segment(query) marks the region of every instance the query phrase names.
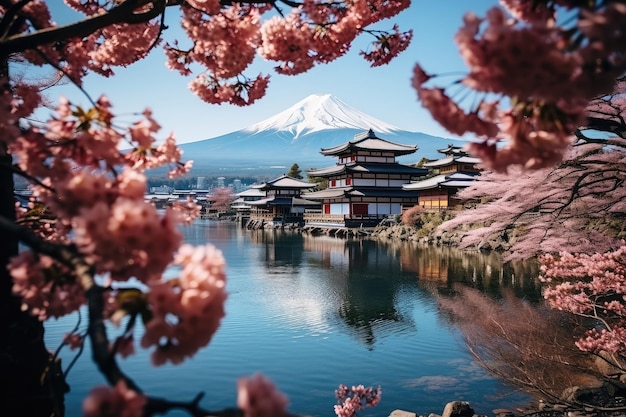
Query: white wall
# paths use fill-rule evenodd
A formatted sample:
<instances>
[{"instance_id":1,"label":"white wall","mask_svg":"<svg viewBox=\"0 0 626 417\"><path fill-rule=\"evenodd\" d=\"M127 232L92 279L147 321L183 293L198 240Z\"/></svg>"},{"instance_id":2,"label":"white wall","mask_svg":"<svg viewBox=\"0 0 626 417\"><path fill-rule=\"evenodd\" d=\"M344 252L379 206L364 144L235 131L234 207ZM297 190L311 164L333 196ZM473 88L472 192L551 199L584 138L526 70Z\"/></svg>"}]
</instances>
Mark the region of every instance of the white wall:
<instances>
[{"instance_id":1,"label":"white wall","mask_svg":"<svg viewBox=\"0 0 626 417\"><path fill-rule=\"evenodd\" d=\"M349 214L349 204L347 203L337 203L335 204L331 204L330 207L330 214Z\"/></svg>"}]
</instances>

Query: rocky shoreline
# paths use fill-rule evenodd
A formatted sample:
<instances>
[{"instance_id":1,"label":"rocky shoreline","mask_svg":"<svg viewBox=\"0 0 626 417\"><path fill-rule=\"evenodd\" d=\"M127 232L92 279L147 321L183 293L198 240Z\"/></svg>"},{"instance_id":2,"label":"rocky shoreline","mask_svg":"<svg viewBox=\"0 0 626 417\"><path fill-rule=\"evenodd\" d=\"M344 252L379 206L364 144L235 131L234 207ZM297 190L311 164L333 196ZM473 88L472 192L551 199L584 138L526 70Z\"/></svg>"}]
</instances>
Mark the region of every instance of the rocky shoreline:
<instances>
[{"instance_id":1,"label":"rocky shoreline","mask_svg":"<svg viewBox=\"0 0 626 417\"><path fill-rule=\"evenodd\" d=\"M514 410L504 409L493 409L491 416L497 417L626 417L626 385L618 380L611 380L600 382L595 386L583 387L575 386L565 389L560 398L550 402L541 400L518 407ZM405 410L394 410L388 417L491 417L487 415L480 415L475 413L469 402L465 401L452 401L445 406L441 414L432 413L425 415L418 414L414 412Z\"/></svg>"}]
</instances>

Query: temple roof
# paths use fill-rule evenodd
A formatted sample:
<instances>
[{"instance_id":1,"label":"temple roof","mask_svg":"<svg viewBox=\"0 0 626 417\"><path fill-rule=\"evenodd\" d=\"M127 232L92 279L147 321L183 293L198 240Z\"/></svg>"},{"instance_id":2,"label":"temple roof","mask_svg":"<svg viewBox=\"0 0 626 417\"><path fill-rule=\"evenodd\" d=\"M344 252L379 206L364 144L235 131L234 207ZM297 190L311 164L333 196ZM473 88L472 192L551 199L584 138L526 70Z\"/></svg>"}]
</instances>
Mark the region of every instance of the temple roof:
<instances>
[{"instance_id":1,"label":"temple roof","mask_svg":"<svg viewBox=\"0 0 626 417\"><path fill-rule=\"evenodd\" d=\"M344 174L350 172L363 172L378 173L401 174L410 174L418 176L425 175L428 171L427 169L398 164L366 163L350 163L348 164L342 164L320 169L312 169L308 171L309 176L316 177L331 177L329 176Z\"/></svg>"},{"instance_id":2,"label":"temple roof","mask_svg":"<svg viewBox=\"0 0 626 417\"><path fill-rule=\"evenodd\" d=\"M236 194L237 196L242 197L263 197L267 194L262 190L258 188L250 188L248 189L243 191Z\"/></svg>"},{"instance_id":3,"label":"temple roof","mask_svg":"<svg viewBox=\"0 0 626 417\"><path fill-rule=\"evenodd\" d=\"M318 202L296 197L282 197L272 196L272 197L264 199L253 201L246 202L252 206L262 206L266 205L275 206L281 205L282 206L318 206L321 204Z\"/></svg>"},{"instance_id":4,"label":"temple roof","mask_svg":"<svg viewBox=\"0 0 626 417\"><path fill-rule=\"evenodd\" d=\"M425 163L423 167L431 168L445 166L454 163L477 164L482 162L481 158L477 158L465 155L450 155L438 160Z\"/></svg>"},{"instance_id":5,"label":"temple roof","mask_svg":"<svg viewBox=\"0 0 626 417\"><path fill-rule=\"evenodd\" d=\"M299 180L295 178L290 177L286 175L283 175L275 179L258 185L250 186L253 188L262 190L273 189L306 189L315 187L317 184Z\"/></svg>"},{"instance_id":6,"label":"temple roof","mask_svg":"<svg viewBox=\"0 0 626 417\"><path fill-rule=\"evenodd\" d=\"M437 152L442 153L447 155L454 154L466 154L466 152L464 151L462 146L452 145L454 144L449 144L446 148L438 149Z\"/></svg>"},{"instance_id":7,"label":"temple roof","mask_svg":"<svg viewBox=\"0 0 626 417\"><path fill-rule=\"evenodd\" d=\"M360 150L393 152L396 155L406 155L416 152L418 146L414 145L406 145L394 143L377 137L371 129L369 131L360 133L355 135L354 139L343 144L334 147L321 149L321 153L324 155L338 155L352 152Z\"/></svg>"},{"instance_id":8,"label":"temple roof","mask_svg":"<svg viewBox=\"0 0 626 417\"><path fill-rule=\"evenodd\" d=\"M476 173L456 172L452 174L442 174L423 180L418 181L403 185L402 189L407 191L412 190L426 190L440 187L457 188L467 187L472 184L478 174Z\"/></svg>"}]
</instances>

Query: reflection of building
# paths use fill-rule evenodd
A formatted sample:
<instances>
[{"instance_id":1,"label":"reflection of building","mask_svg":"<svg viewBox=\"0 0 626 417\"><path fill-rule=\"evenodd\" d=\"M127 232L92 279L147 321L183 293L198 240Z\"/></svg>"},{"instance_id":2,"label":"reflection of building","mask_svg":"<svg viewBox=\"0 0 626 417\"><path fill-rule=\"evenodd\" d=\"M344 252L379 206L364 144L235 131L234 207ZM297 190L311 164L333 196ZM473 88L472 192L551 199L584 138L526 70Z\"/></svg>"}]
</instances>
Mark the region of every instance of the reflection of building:
<instances>
[{"instance_id":1,"label":"reflection of building","mask_svg":"<svg viewBox=\"0 0 626 417\"><path fill-rule=\"evenodd\" d=\"M303 191L313 189L317 184L303 181L284 175L275 179L258 185L253 185L251 188L260 190L266 193L266 197L259 200L247 202L251 206L250 219L255 226L270 225L299 224L303 224L303 214L306 208L320 207L320 203L301 198L300 196Z\"/></svg>"},{"instance_id":2,"label":"reflection of building","mask_svg":"<svg viewBox=\"0 0 626 417\"><path fill-rule=\"evenodd\" d=\"M399 250L399 260L402 266L403 270L415 272L420 280L433 281L437 281L447 286L449 276L448 273L448 266L447 257L438 254L434 255L427 251L420 251L418 256L415 246L402 245ZM438 247L437 252L441 252Z\"/></svg>"},{"instance_id":3,"label":"reflection of building","mask_svg":"<svg viewBox=\"0 0 626 417\"><path fill-rule=\"evenodd\" d=\"M293 273L299 268L302 261L303 251L303 235L289 230L274 229L272 230L257 230L251 231L251 238L255 243L263 245L264 249L263 254L265 267L269 269L276 268L281 268L282 272Z\"/></svg>"},{"instance_id":4,"label":"reflection of building","mask_svg":"<svg viewBox=\"0 0 626 417\"><path fill-rule=\"evenodd\" d=\"M479 175L479 169L475 166L481 162L480 159L469 156L461 147L450 145L446 148L437 151L445 155L444 158L424 164L424 167L430 169L435 176L422 180L403 185L403 189L407 191L414 191L419 192L419 204L426 209L438 210L456 206L461 203L455 196L458 190L471 185L477 175Z\"/></svg>"},{"instance_id":5,"label":"reflection of building","mask_svg":"<svg viewBox=\"0 0 626 417\"><path fill-rule=\"evenodd\" d=\"M370 130L355 136L353 140L332 148L322 149L321 154L329 156L334 156L338 158L337 164L328 168L308 170L308 176L315 178L324 178L328 180L328 189L304 194L304 198L321 201L322 205L322 213L306 213L305 220L308 225L358 227L371 227L376 225L384 218L390 215L401 214L403 205L413 206L417 201L417 192L403 190L402 185L427 173L426 169L402 165L396 161L395 157L414 153L418 147L393 143L379 138Z\"/></svg>"},{"instance_id":6,"label":"reflection of building","mask_svg":"<svg viewBox=\"0 0 626 417\"><path fill-rule=\"evenodd\" d=\"M446 291L458 284L468 285L479 290L498 296L507 288L524 295L527 300L541 300L541 284L537 278L539 274L537 260L517 260L504 262L501 254L494 251L488 253L464 251L453 247L444 247L425 244L415 244L413 245L402 245L398 250L398 258L403 271L415 273L421 287ZM386 245L392 244L379 242Z\"/></svg>"}]
</instances>

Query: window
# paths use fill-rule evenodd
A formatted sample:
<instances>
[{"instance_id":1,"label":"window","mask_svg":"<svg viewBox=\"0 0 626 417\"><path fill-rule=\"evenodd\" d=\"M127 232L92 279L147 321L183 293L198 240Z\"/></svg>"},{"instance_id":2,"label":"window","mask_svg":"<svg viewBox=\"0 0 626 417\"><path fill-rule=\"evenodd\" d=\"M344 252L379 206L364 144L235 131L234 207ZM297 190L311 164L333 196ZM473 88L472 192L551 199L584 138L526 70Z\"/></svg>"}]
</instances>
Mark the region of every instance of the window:
<instances>
[{"instance_id":1,"label":"window","mask_svg":"<svg viewBox=\"0 0 626 417\"><path fill-rule=\"evenodd\" d=\"M352 207L352 214L357 215L367 215L368 213L368 204L353 204Z\"/></svg>"},{"instance_id":2,"label":"window","mask_svg":"<svg viewBox=\"0 0 626 417\"><path fill-rule=\"evenodd\" d=\"M331 180L331 187L335 187L336 185L336 180Z\"/></svg>"},{"instance_id":3,"label":"window","mask_svg":"<svg viewBox=\"0 0 626 417\"><path fill-rule=\"evenodd\" d=\"M352 180L351 178L347 178L346 181L346 185L348 186L352 185Z\"/></svg>"}]
</instances>

